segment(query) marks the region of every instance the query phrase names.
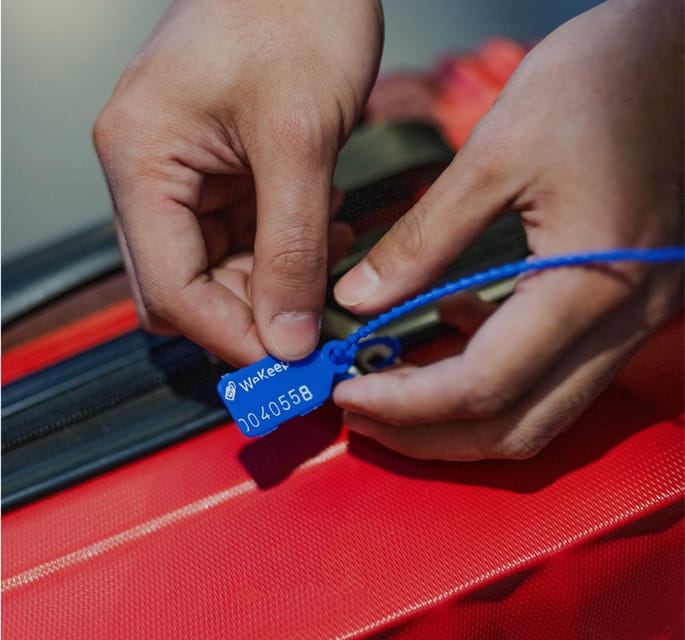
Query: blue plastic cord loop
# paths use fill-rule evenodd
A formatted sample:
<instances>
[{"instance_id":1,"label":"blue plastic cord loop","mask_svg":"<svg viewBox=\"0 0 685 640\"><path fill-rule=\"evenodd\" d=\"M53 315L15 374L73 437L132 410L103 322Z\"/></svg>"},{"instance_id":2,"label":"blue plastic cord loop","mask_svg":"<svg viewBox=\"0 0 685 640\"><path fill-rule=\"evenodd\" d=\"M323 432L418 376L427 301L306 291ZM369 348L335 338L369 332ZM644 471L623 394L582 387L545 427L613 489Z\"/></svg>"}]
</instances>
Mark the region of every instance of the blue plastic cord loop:
<instances>
[{"instance_id":1,"label":"blue plastic cord loop","mask_svg":"<svg viewBox=\"0 0 685 640\"><path fill-rule=\"evenodd\" d=\"M333 366L336 373L344 373L353 365L355 356L358 351L381 343L390 349L390 354L377 363L378 368L383 368L394 364L401 353L401 345L398 339L388 336L381 336L369 339L353 344L349 344L345 341L340 340L330 341L322 347L322 352L330 361Z\"/></svg>"},{"instance_id":2,"label":"blue plastic cord loop","mask_svg":"<svg viewBox=\"0 0 685 640\"><path fill-rule=\"evenodd\" d=\"M345 341L337 340L333 340L325 344L322 348L322 352L332 364L336 373L344 373L351 367L354 362L354 353L360 348L356 345L348 345Z\"/></svg>"},{"instance_id":3,"label":"blue plastic cord loop","mask_svg":"<svg viewBox=\"0 0 685 640\"><path fill-rule=\"evenodd\" d=\"M523 260L492 268L445 284L405 302L380 315L353 333L345 341L336 341L341 353L354 354L357 345L368 336L400 317L418 308L460 291L522 274L528 272L587 264L624 261L655 262L676 262L685 260L685 246L649 249L621 249L573 254Z\"/></svg>"},{"instance_id":4,"label":"blue plastic cord loop","mask_svg":"<svg viewBox=\"0 0 685 640\"><path fill-rule=\"evenodd\" d=\"M367 339L358 343L357 346L360 351L375 345L382 344L390 349L390 354L373 365L379 369L394 365L399 357L400 357L402 349L400 341L396 338L389 336L380 336L375 338Z\"/></svg>"}]
</instances>

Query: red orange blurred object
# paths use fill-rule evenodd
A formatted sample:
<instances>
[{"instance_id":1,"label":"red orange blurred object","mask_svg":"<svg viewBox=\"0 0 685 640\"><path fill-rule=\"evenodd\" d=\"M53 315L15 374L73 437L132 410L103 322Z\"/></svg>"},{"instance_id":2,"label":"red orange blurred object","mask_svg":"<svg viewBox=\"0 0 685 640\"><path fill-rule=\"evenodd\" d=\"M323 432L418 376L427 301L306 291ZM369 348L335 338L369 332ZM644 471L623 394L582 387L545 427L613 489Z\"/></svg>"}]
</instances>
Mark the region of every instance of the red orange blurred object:
<instances>
[{"instance_id":1,"label":"red orange blurred object","mask_svg":"<svg viewBox=\"0 0 685 640\"><path fill-rule=\"evenodd\" d=\"M367 106L366 117L369 122L420 120L432 123L440 129L447 142L456 149L463 145L474 126L490 107L527 52L526 48L506 38L496 38L488 41L474 53L447 56L438 62L434 71L429 73L413 72L396 73L380 79L372 93Z\"/></svg>"}]
</instances>

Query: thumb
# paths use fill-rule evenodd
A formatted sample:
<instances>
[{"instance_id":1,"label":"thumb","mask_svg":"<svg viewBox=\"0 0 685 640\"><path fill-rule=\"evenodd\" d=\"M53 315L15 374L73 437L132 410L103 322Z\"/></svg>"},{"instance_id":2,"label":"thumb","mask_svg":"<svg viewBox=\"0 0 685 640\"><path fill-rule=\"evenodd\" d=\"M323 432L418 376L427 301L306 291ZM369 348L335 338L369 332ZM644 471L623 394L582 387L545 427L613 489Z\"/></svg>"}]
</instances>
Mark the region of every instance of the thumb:
<instances>
[{"instance_id":1,"label":"thumb","mask_svg":"<svg viewBox=\"0 0 685 640\"><path fill-rule=\"evenodd\" d=\"M304 357L315 347L318 340L327 281L329 220L333 166L337 148L330 154L318 151L319 145L297 145L299 152L279 157L273 151L252 162L257 198L257 227L254 249L255 259L251 283L251 292L255 322L263 345L270 354L288 360L294 360Z\"/></svg>"},{"instance_id":2,"label":"thumb","mask_svg":"<svg viewBox=\"0 0 685 640\"><path fill-rule=\"evenodd\" d=\"M481 145L467 144L421 199L393 225L387 233L371 250L366 257L340 280L335 289L335 297L340 304L359 313L375 313L415 294L434 282L459 252L463 251L501 212L511 199L511 189L507 186L508 178L496 163L488 164L486 154L478 149Z\"/></svg>"}]
</instances>

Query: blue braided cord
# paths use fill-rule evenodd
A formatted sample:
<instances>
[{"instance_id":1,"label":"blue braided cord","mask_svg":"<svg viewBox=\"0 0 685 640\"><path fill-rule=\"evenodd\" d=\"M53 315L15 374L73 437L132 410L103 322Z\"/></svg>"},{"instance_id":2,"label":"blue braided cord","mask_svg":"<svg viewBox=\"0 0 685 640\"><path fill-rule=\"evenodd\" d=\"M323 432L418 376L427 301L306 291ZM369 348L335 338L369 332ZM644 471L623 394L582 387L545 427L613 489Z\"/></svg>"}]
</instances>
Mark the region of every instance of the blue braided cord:
<instances>
[{"instance_id":1,"label":"blue braided cord","mask_svg":"<svg viewBox=\"0 0 685 640\"><path fill-rule=\"evenodd\" d=\"M350 356L361 347L358 343L371 334L394 320L423 306L460 291L518 275L526 272L604 262L630 261L647 262L676 262L685 260L685 246L648 249L621 249L555 256L523 260L503 265L449 282L419 295L383 313L360 328L342 341L339 348Z\"/></svg>"}]
</instances>

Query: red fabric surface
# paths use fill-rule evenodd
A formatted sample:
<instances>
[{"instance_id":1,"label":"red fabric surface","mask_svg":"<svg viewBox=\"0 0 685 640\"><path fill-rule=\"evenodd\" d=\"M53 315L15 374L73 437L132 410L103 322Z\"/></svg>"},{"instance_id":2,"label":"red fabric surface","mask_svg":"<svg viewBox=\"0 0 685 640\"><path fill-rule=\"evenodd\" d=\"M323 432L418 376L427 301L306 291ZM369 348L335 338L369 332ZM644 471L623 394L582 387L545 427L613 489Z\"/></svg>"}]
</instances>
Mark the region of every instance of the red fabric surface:
<instances>
[{"instance_id":1,"label":"red fabric surface","mask_svg":"<svg viewBox=\"0 0 685 640\"><path fill-rule=\"evenodd\" d=\"M215 430L3 517L3 632L7 638L443 638L679 638L683 636L683 370L682 320L662 331L572 428L531 461L452 464L416 461L398 456L364 439L346 435L332 406L292 423L259 441L247 441L233 425Z\"/></svg>"},{"instance_id":2,"label":"red fabric surface","mask_svg":"<svg viewBox=\"0 0 685 640\"><path fill-rule=\"evenodd\" d=\"M131 300L125 300L93 313L76 322L55 330L17 347L2 355L2 385L6 384L108 340L132 330L139 325L134 304Z\"/></svg>"}]
</instances>

